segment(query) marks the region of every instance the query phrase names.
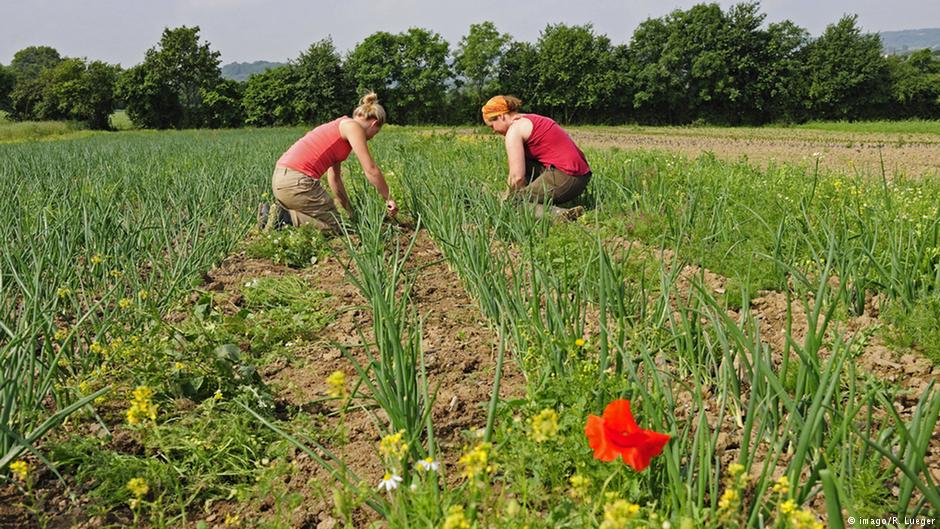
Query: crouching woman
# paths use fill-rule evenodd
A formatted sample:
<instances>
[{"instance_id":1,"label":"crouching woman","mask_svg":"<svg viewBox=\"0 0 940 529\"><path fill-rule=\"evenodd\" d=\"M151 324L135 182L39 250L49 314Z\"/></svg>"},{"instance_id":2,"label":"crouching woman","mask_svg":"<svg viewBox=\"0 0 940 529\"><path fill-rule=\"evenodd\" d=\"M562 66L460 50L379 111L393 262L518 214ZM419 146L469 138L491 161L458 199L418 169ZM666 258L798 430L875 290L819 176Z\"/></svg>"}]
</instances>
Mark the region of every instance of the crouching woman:
<instances>
[{"instance_id":1,"label":"crouching woman","mask_svg":"<svg viewBox=\"0 0 940 529\"><path fill-rule=\"evenodd\" d=\"M372 158L367 143L379 133L386 119L386 113L374 92L362 97L351 118L343 116L313 129L293 144L277 161L272 180L273 195L280 210L277 222L281 225L287 224L297 226L312 223L320 230L335 233L341 233L339 214L332 198L322 185L321 178L325 173L329 186L342 207L352 214L350 203L342 179L341 164L350 153L354 152L368 180L385 201L388 215L394 217L398 210L397 204L391 197L383 174ZM267 218L263 211L258 216Z\"/></svg>"}]
</instances>

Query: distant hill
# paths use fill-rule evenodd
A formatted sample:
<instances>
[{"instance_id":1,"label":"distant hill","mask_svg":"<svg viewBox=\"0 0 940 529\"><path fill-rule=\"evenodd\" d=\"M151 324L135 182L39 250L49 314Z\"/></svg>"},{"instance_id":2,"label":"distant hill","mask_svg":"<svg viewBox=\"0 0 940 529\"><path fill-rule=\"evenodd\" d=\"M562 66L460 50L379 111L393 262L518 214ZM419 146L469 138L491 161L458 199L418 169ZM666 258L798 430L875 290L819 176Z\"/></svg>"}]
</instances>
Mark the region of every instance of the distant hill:
<instances>
[{"instance_id":1,"label":"distant hill","mask_svg":"<svg viewBox=\"0 0 940 529\"><path fill-rule=\"evenodd\" d=\"M925 48L940 51L940 28L928 28L926 29L921 29L894 31L888 31L880 32L885 53L890 54L903 54Z\"/></svg>"},{"instance_id":2,"label":"distant hill","mask_svg":"<svg viewBox=\"0 0 940 529\"><path fill-rule=\"evenodd\" d=\"M256 61L251 63L245 62L246 63L235 62L223 65L221 69L222 77L226 79L230 79L241 82L245 81L251 74L258 73L286 64L285 63L262 61Z\"/></svg>"}]
</instances>

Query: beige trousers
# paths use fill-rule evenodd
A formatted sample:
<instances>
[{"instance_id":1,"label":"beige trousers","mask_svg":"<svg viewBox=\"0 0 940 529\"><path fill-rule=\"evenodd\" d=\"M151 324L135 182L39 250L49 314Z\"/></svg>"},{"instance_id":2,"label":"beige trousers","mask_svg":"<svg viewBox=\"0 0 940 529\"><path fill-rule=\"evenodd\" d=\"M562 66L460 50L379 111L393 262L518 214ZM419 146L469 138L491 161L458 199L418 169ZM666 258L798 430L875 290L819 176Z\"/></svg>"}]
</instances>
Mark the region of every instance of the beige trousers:
<instances>
[{"instance_id":1,"label":"beige trousers","mask_svg":"<svg viewBox=\"0 0 940 529\"><path fill-rule=\"evenodd\" d=\"M282 167L276 167L272 177L272 186L273 194L279 206L289 211L293 227L313 223L319 230L341 233L339 222L339 213L330 195L323 187L319 179L315 179L295 170Z\"/></svg>"},{"instance_id":2,"label":"beige trousers","mask_svg":"<svg viewBox=\"0 0 940 529\"><path fill-rule=\"evenodd\" d=\"M547 168L537 161L526 160L526 177L528 184L525 188L515 191L514 195L522 197L531 202L543 204L550 199L555 204L561 204L572 200L581 194L587 186L592 176L590 172L582 176L575 176L569 175L552 166Z\"/></svg>"}]
</instances>

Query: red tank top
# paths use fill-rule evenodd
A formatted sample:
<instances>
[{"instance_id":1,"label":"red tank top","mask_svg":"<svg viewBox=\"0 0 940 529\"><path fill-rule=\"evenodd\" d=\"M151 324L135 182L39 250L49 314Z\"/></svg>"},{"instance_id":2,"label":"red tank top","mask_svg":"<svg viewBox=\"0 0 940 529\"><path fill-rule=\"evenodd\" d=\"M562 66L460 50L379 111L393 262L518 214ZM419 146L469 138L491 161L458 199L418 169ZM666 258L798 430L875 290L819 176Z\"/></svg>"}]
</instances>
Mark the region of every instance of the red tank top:
<instances>
[{"instance_id":1,"label":"red tank top","mask_svg":"<svg viewBox=\"0 0 940 529\"><path fill-rule=\"evenodd\" d=\"M585 156L565 131L552 119L534 114L521 114L532 122L533 126L529 139L524 144L525 154L528 159L535 159L546 167L553 166L565 173L572 176L582 176L591 171Z\"/></svg>"},{"instance_id":2,"label":"red tank top","mask_svg":"<svg viewBox=\"0 0 940 529\"><path fill-rule=\"evenodd\" d=\"M351 151L351 146L349 142L341 137L339 127L341 121L348 118L344 116L333 121L316 127L294 143L278 160L276 165L298 171L313 178L318 179L333 165L346 159Z\"/></svg>"}]
</instances>

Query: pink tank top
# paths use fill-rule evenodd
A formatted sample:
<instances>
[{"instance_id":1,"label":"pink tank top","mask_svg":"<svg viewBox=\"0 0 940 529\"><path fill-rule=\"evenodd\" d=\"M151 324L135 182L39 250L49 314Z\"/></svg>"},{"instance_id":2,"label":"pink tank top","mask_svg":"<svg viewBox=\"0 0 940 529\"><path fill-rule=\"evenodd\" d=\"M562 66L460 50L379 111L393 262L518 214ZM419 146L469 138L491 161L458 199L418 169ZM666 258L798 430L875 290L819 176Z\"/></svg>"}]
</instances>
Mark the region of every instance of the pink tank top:
<instances>
[{"instance_id":1,"label":"pink tank top","mask_svg":"<svg viewBox=\"0 0 940 529\"><path fill-rule=\"evenodd\" d=\"M571 176L583 176L591 171L584 154L576 145L571 138L556 122L549 118L535 114L521 114L532 122L533 126L529 139L524 144L526 158L536 160L546 167L552 166Z\"/></svg>"},{"instance_id":2,"label":"pink tank top","mask_svg":"<svg viewBox=\"0 0 940 529\"><path fill-rule=\"evenodd\" d=\"M316 127L294 143L278 160L276 165L298 171L318 180L333 165L346 159L351 151L351 146L349 142L341 137L339 127L341 121L348 118L344 116L333 121Z\"/></svg>"}]
</instances>

